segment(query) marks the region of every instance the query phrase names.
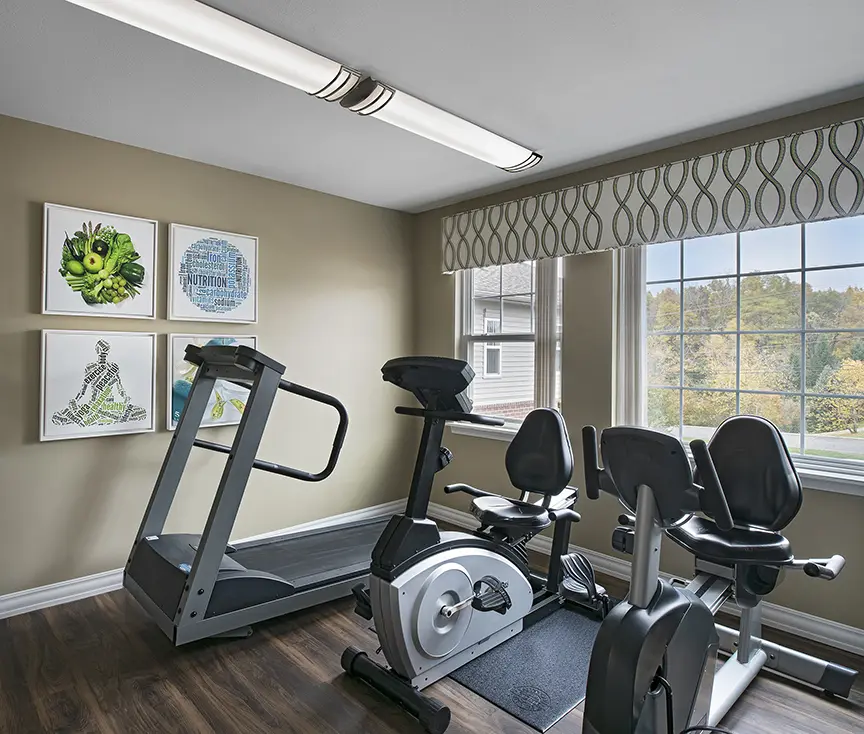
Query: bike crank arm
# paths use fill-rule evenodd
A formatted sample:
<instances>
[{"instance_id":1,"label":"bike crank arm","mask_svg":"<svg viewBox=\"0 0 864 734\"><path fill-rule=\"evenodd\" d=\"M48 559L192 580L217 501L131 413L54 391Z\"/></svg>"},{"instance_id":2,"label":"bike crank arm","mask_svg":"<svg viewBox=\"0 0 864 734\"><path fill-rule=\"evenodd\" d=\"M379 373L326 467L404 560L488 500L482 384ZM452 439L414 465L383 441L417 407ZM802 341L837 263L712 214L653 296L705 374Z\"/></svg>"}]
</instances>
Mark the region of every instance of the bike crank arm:
<instances>
[{"instance_id":1,"label":"bike crank arm","mask_svg":"<svg viewBox=\"0 0 864 734\"><path fill-rule=\"evenodd\" d=\"M472 605L477 597L478 596L474 595L452 605L443 605L439 613L446 618L450 618L462 610Z\"/></svg>"}]
</instances>

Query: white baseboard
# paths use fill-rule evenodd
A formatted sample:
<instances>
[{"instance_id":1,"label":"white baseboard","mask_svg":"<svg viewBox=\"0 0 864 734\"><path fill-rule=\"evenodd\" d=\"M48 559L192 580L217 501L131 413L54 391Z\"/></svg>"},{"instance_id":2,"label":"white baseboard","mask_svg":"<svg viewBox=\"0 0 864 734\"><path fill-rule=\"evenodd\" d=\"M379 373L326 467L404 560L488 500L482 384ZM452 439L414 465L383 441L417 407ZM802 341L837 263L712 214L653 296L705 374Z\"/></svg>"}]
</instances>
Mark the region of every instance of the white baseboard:
<instances>
[{"instance_id":1,"label":"white baseboard","mask_svg":"<svg viewBox=\"0 0 864 734\"><path fill-rule=\"evenodd\" d=\"M79 600L122 588L122 569L116 569L84 577L0 596L0 619ZM859 655L864 655L864 630L770 603L763 603L763 620L766 625L789 633ZM269 538L291 532L302 532L326 527L345 522L358 521L401 512L404 508L405 500L397 500L271 532L233 541L238 543ZM624 580L630 577L630 562L570 544L569 551L582 553L599 572ZM458 527L477 528L477 522L470 514L432 502L429 508L429 515ZM551 551L551 539L545 536L536 536L528 545L532 549L547 556ZM738 609L728 604L728 611L734 614Z\"/></svg>"},{"instance_id":2,"label":"white baseboard","mask_svg":"<svg viewBox=\"0 0 864 734\"><path fill-rule=\"evenodd\" d=\"M767 626L855 654L864 656L864 630L771 603L765 602L763 606L763 622ZM570 544L569 551L581 553L590 561L597 571L625 581L630 578L630 565L628 561ZM429 516L459 527L473 529L479 525L471 514L432 502L429 508ZM544 555L551 554L552 540L546 536L537 536L529 542L528 547ZM740 611L733 605L727 604L722 610L737 615ZM667 574L662 574L666 579L672 578Z\"/></svg>"},{"instance_id":3,"label":"white baseboard","mask_svg":"<svg viewBox=\"0 0 864 734\"><path fill-rule=\"evenodd\" d=\"M0 619L6 618L122 589L123 568L120 568L53 584L0 596ZM405 500L403 499L338 515L327 517L292 527L232 541L238 543L264 539L295 532L301 532L323 528L340 523L366 520L379 516L396 514L405 508Z\"/></svg>"},{"instance_id":4,"label":"white baseboard","mask_svg":"<svg viewBox=\"0 0 864 734\"><path fill-rule=\"evenodd\" d=\"M122 588L122 569L116 569L84 577L13 593L0 597L0 619L6 618L49 607L67 603L113 591Z\"/></svg>"},{"instance_id":5,"label":"white baseboard","mask_svg":"<svg viewBox=\"0 0 864 734\"><path fill-rule=\"evenodd\" d=\"M285 535L297 534L308 531L322 529L334 525L351 522L359 522L377 517L394 515L403 511L406 504L406 499L402 499L340 514L326 517L321 519L241 539L231 539L231 543L239 544L254 541L262 540Z\"/></svg>"}]
</instances>

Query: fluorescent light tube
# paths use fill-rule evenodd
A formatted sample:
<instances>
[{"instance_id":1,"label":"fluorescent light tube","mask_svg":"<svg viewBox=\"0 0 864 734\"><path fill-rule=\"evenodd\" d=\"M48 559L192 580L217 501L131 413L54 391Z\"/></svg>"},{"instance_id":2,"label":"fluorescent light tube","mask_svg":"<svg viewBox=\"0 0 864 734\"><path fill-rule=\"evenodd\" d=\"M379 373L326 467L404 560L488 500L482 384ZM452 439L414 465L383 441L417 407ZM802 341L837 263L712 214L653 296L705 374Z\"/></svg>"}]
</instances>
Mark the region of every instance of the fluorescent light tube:
<instances>
[{"instance_id":1,"label":"fluorescent light tube","mask_svg":"<svg viewBox=\"0 0 864 734\"><path fill-rule=\"evenodd\" d=\"M360 74L338 63L194 0L66 0L71 3L117 20L288 85L329 101L337 101L360 81Z\"/></svg>"},{"instance_id":2,"label":"fluorescent light tube","mask_svg":"<svg viewBox=\"0 0 864 734\"><path fill-rule=\"evenodd\" d=\"M340 105L361 115L370 116L497 166L508 172L521 172L538 164L542 158L539 154L476 125L403 92L395 90L370 78L366 78L340 100Z\"/></svg>"}]
</instances>

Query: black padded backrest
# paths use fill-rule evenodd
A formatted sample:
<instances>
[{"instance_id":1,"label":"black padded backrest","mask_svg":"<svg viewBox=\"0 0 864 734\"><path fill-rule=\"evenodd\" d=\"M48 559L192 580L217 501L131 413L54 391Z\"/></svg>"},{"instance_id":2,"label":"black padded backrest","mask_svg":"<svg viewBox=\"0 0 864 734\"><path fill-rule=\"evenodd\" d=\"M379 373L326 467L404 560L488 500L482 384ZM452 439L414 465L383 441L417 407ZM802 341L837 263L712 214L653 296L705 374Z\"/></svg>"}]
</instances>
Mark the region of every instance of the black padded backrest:
<instances>
[{"instance_id":1,"label":"black padded backrest","mask_svg":"<svg viewBox=\"0 0 864 734\"><path fill-rule=\"evenodd\" d=\"M785 528L797 514L801 506L803 497L800 481L785 443L777 427L769 421L760 417L744 415L729 418L720 425L709 442L708 447L725 495L734 523L741 525L752 525L776 531Z\"/></svg>"},{"instance_id":2,"label":"black padded backrest","mask_svg":"<svg viewBox=\"0 0 864 734\"><path fill-rule=\"evenodd\" d=\"M685 450L678 438L662 432L636 427L621 426L608 428L602 431L600 444L602 460L606 474L611 477L622 503L632 512L636 511L638 490L639 485L647 485L653 490L661 526L667 527L676 523L696 509L692 470Z\"/></svg>"},{"instance_id":3,"label":"black padded backrest","mask_svg":"<svg viewBox=\"0 0 864 734\"><path fill-rule=\"evenodd\" d=\"M550 496L559 493L570 483L574 465L572 449L564 420L557 410L546 408L539 408L532 411L525 417L519 430L511 442L506 453L505 464L511 483L519 490Z\"/></svg>"}]
</instances>

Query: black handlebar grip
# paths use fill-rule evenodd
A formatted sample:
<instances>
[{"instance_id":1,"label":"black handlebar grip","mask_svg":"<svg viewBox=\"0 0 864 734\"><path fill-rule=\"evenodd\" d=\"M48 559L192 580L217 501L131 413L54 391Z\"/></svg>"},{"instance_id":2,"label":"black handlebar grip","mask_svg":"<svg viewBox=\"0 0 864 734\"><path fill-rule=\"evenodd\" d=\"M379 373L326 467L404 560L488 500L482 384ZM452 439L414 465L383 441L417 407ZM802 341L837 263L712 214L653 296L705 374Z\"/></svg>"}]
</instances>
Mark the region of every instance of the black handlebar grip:
<instances>
[{"instance_id":1,"label":"black handlebar grip","mask_svg":"<svg viewBox=\"0 0 864 734\"><path fill-rule=\"evenodd\" d=\"M316 482L326 479L334 470L339 458L347 432L349 419L347 411L343 403L333 396L298 384L289 382L285 380L280 380L279 389L296 395L300 397L327 405L335 409L338 413L339 421L333 440L331 451L325 468L320 473L312 473L294 469L288 475L305 481Z\"/></svg>"},{"instance_id":2,"label":"black handlebar grip","mask_svg":"<svg viewBox=\"0 0 864 734\"><path fill-rule=\"evenodd\" d=\"M394 409L397 414L443 420L446 422L465 422L498 427L505 425L505 421L499 418L477 414L454 411L437 410L422 408L402 406L398 406Z\"/></svg>"},{"instance_id":3,"label":"black handlebar grip","mask_svg":"<svg viewBox=\"0 0 864 734\"><path fill-rule=\"evenodd\" d=\"M594 426L587 425L582 428L583 459L585 470L586 493L589 499L595 500L599 499L601 487L600 475L602 470L599 466L597 443L597 434Z\"/></svg>"},{"instance_id":4,"label":"black handlebar grip","mask_svg":"<svg viewBox=\"0 0 864 734\"><path fill-rule=\"evenodd\" d=\"M804 566L804 570L805 574L811 577L827 580L834 580L840 573L845 565L845 558L839 555L835 555L826 561L811 561Z\"/></svg>"},{"instance_id":5,"label":"black handlebar grip","mask_svg":"<svg viewBox=\"0 0 864 734\"><path fill-rule=\"evenodd\" d=\"M702 483L704 491L701 502L703 511L712 518L720 529L726 531L731 530L734 526L728 504L707 445L703 440L697 439L690 442L690 446Z\"/></svg>"},{"instance_id":6,"label":"black handlebar grip","mask_svg":"<svg viewBox=\"0 0 864 734\"><path fill-rule=\"evenodd\" d=\"M571 522L581 522L581 515L577 512L571 509L565 509L549 510L548 513L549 518L554 521L563 520L568 520Z\"/></svg>"}]
</instances>

